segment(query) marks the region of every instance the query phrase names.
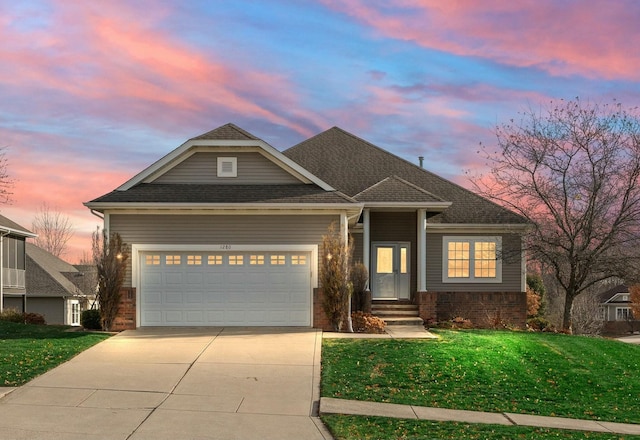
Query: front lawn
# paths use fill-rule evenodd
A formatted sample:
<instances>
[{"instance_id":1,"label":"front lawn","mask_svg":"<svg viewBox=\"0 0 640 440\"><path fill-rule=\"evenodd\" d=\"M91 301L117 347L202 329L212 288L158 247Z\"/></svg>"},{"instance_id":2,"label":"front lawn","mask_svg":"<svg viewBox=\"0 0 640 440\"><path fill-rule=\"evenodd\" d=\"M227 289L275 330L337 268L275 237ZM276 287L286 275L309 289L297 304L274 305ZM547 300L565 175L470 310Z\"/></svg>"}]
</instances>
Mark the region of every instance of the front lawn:
<instances>
[{"instance_id":1,"label":"front lawn","mask_svg":"<svg viewBox=\"0 0 640 440\"><path fill-rule=\"evenodd\" d=\"M22 324L0 321L0 386L8 387L19 386L62 363L68 360L80 352L109 337L109 335L83 332L66 332L66 327Z\"/></svg>"},{"instance_id":2,"label":"front lawn","mask_svg":"<svg viewBox=\"0 0 640 440\"><path fill-rule=\"evenodd\" d=\"M439 331L440 340L390 340L324 339L322 356L322 395L328 397L481 411L521 413L633 423L640 423L640 347L603 339L553 334L497 331Z\"/></svg>"},{"instance_id":3,"label":"front lawn","mask_svg":"<svg viewBox=\"0 0 640 440\"><path fill-rule=\"evenodd\" d=\"M322 420L329 428L337 440L358 440L401 439L424 440L511 440L515 439L526 440L547 440L551 439L574 440L625 440L640 439L638 436L553 429L537 428L522 426L485 425L451 422L441 422L373 417L369 417L338 415L323 415Z\"/></svg>"}]
</instances>

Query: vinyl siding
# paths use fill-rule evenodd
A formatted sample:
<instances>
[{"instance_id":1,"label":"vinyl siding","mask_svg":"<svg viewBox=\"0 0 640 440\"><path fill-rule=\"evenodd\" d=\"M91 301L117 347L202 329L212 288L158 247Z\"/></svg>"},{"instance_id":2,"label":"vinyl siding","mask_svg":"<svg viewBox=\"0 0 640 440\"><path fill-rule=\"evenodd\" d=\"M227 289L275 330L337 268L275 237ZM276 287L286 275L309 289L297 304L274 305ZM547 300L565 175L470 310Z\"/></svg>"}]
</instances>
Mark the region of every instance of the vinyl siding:
<instances>
[{"instance_id":1,"label":"vinyl siding","mask_svg":"<svg viewBox=\"0 0 640 440\"><path fill-rule=\"evenodd\" d=\"M477 292L519 292L521 288L521 236L514 234L502 235L502 249L504 257L502 263L502 283L442 283L442 255L443 237L455 235L450 233L444 234L427 233L427 291L441 291L454 292L458 291ZM501 234L461 234L465 236L484 236L488 235L495 236Z\"/></svg>"},{"instance_id":2,"label":"vinyl siding","mask_svg":"<svg viewBox=\"0 0 640 440\"><path fill-rule=\"evenodd\" d=\"M189 183L212 184L287 184L300 183L300 181L277 165L258 153L213 153L197 152L153 181L157 183ZM237 177L231 178L217 178L217 157L237 157Z\"/></svg>"},{"instance_id":3,"label":"vinyl siding","mask_svg":"<svg viewBox=\"0 0 640 440\"><path fill-rule=\"evenodd\" d=\"M417 289L417 228L417 212L370 212L370 236L371 242L410 242L410 276L410 293L412 296Z\"/></svg>"},{"instance_id":4,"label":"vinyl siding","mask_svg":"<svg viewBox=\"0 0 640 440\"><path fill-rule=\"evenodd\" d=\"M333 222L339 222L339 216L325 215L314 216L308 215L296 215L292 216L280 215L117 215L111 214L110 219L110 231L119 233L126 244L184 244L186 248L190 245L221 244L250 245L285 244L318 245L319 260L321 256L322 235L326 235L328 226ZM130 263L125 286L131 286Z\"/></svg>"}]
</instances>

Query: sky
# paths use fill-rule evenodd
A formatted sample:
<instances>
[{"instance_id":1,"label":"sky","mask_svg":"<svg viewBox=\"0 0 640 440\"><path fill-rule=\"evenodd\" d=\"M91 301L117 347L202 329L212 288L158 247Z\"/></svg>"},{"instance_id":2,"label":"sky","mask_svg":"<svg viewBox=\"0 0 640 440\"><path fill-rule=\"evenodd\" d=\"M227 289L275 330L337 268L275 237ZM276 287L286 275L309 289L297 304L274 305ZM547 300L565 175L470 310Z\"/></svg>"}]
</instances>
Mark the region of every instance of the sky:
<instances>
[{"instance_id":1,"label":"sky","mask_svg":"<svg viewBox=\"0 0 640 440\"><path fill-rule=\"evenodd\" d=\"M290 0L222 1L150 0L68 1L0 0L0 137L9 176L14 180L12 202L0 206L0 213L28 228L42 205L67 216L75 231L64 258L73 264L90 252L90 234L103 223L82 204L109 192L190 138L232 121L281 151L336 125L414 163L423 155L425 168L469 188L466 171L481 172L486 166L477 151L479 143L495 144L494 126L517 117L521 111L546 105L552 100L576 98L606 103L614 99L630 108L640 104L640 2L633 0L397 0Z\"/></svg>"}]
</instances>

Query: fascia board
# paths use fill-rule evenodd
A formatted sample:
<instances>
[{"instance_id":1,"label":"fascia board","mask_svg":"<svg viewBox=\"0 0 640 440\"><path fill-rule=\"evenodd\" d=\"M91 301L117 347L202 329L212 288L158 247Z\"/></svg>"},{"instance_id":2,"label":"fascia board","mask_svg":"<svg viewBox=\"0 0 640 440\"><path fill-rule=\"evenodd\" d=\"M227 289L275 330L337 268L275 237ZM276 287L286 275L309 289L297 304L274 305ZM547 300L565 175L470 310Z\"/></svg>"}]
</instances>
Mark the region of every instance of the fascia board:
<instances>
[{"instance_id":1,"label":"fascia board","mask_svg":"<svg viewBox=\"0 0 640 440\"><path fill-rule=\"evenodd\" d=\"M443 210L448 208L453 204L450 202L426 202L422 203L418 202L364 202L364 208L409 208L424 209Z\"/></svg>"},{"instance_id":2,"label":"fascia board","mask_svg":"<svg viewBox=\"0 0 640 440\"><path fill-rule=\"evenodd\" d=\"M298 203L255 203L251 204L245 203L227 203L223 204L209 203L141 203L87 202L83 204L89 208L98 211L152 210L161 211L171 211L204 210L252 210L250 211L270 210L322 211L328 210L351 211L359 211L363 209L363 204L349 203L304 204Z\"/></svg>"},{"instance_id":3,"label":"fascia board","mask_svg":"<svg viewBox=\"0 0 640 440\"><path fill-rule=\"evenodd\" d=\"M445 233L449 232L454 233L495 233L499 232L518 233L523 233L530 229L530 225L526 224L458 224L436 223L427 223L426 228L427 232L440 232Z\"/></svg>"},{"instance_id":4,"label":"fascia board","mask_svg":"<svg viewBox=\"0 0 640 440\"><path fill-rule=\"evenodd\" d=\"M31 238L35 238L38 237L38 234L33 233L4 226L0 226L0 232L4 232L8 234L11 234L23 237ZM5 235L7 234L3 234L1 235Z\"/></svg>"},{"instance_id":5,"label":"fascia board","mask_svg":"<svg viewBox=\"0 0 640 440\"><path fill-rule=\"evenodd\" d=\"M219 147L220 151L224 151L224 147L233 147L226 151L237 151L243 147L249 147L244 151L263 151L265 157L284 168L289 172L295 175L306 183L313 183L320 187L326 191L335 191L335 189L299 165L265 142L260 140L189 140L142 171L117 188L116 191L125 191L140 183L147 181L160 175L166 171L170 165L174 166L186 159L196 152L200 151L204 151L209 147Z\"/></svg>"}]
</instances>

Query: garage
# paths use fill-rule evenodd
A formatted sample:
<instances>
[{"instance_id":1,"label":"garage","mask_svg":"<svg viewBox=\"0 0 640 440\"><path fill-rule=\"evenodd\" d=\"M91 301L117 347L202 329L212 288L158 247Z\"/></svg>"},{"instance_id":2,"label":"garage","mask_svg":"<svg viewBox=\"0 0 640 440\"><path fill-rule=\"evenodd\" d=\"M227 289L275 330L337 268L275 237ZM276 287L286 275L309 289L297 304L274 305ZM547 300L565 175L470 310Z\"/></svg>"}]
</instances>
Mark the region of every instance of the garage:
<instances>
[{"instance_id":1,"label":"garage","mask_svg":"<svg viewBox=\"0 0 640 440\"><path fill-rule=\"evenodd\" d=\"M230 249L211 251L139 251L139 321L141 326L311 326L311 297L313 273L312 252L295 250L239 250Z\"/></svg>"}]
</instances>

